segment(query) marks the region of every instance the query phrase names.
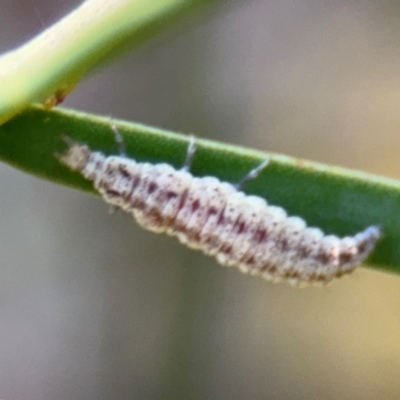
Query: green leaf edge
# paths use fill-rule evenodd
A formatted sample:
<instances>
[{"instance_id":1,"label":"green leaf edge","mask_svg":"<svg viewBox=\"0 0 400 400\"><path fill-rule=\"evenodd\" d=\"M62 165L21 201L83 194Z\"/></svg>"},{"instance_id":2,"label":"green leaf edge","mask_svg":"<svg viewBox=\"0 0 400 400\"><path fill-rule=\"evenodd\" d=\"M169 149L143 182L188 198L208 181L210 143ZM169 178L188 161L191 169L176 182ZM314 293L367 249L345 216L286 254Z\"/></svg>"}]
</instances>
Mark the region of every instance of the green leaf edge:
<instances>
[{"instance_id":1,"label":"green leaf edge","mask_svg":"<svg viewBox=\"0 0 400 400\"><path fill-rule=\"evenodd\" d=\"M272 158L269 165L258 178L246 184L243 190L248 194L254 194L266 199L268 203L281 206L291 215L298 215L305 219L308 225L319 227L329 234L352 235L370 225L379 225L383 232L383 237L368 262L377 269L400 273L400 219L395 217L400 214L400 181L282 155L257 151L242 147L197 138L197 149L192 168L193 176L215 176L224 181L237 182L250 170L267 158ZM66 148L61 137L67 135L109 155L117 154L117 147L111 128L111 118L64 109L45 110L40 106L33 106L0 127L0 159L22 170L54 182L96 194L91 182L60 164L54 154ZM164 161L179 169L184 162L189 136L132 122L113 120L123 136L129 156L141 162L159 163Z\"/></svg>"}]
</instances>

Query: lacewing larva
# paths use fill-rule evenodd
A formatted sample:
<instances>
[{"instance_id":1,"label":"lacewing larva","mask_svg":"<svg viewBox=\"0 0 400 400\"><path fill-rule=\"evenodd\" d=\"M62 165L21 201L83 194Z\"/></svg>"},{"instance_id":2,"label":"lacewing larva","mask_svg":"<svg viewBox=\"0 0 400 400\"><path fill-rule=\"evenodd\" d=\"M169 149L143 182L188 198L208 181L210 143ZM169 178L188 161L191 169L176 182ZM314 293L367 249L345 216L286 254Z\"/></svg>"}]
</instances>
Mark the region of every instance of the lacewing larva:
<instances>
[{"instance_id":1,"label":"lacewing larva","mask_svg":"<svg viewBox=\"0 0 400 400\"><path fill-rule=\"evenodd\" d=\"M263 277L274 282L285 280L294 285L303 283L328 282L334 278L350 273L370 254L380 236L380 229L374 225L355 235L342 238L332 235L326 235L318 228L307 227L305 221L299 217L287 215L283 208L270 205L260 197L243 193L240 188L244 182L256 177L266 165L267 161L249 173L238 186L222 181L214 177L195 177L188 171L195 152L194 138L190 141L186 161L182 169L178 170L166 163L154 164L138 162L124 155L123 142L119 132L113 127L122 153L118 156L107 156L69 138L63 137L68 145L67 151L56 157L73 171L78 171L86 178L93 181L95 188L110 205L120 208L132 215L143 228L158 233L164 232L178 238L181 243L215 257L221 265L238 267L242 272Z\"/></svg>"}]
</instances>

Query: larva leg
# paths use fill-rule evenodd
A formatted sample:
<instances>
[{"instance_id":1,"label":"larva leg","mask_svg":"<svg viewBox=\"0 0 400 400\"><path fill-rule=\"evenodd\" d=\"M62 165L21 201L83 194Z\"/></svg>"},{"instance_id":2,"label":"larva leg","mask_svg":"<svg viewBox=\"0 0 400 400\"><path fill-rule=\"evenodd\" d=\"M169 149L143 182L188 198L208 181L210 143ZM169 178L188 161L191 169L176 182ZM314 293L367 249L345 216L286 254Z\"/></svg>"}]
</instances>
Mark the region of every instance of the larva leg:
<instances>
[{"instance_id":1,"label":"larva leg","mask_svg":"<svg viewBox=\"0 0 400 400\"><path fill-rule=\"evenodd\" d=\"M122 157L126 157L126 150L125 143L120 131L118 129L114 120L112 118L111 120L111 128L114 134L115 139L118 149L119 155ZM110 205L109 208L109 215L113 215L118 211L118 207L114 205Z\"/></svg>"},{"instance_id":2,"label":"larva leg","mask_svg":"<svg viewBox=\"0 0 400 400\"><path fill-rule=\"evenodd\" d=\"M111 122L111 128L113 131L118 148L119 155L122 157L126 157L126 149L124 140L120 132L117 127L115 122L112 119Z\"/></svg>"},{"instance_id":3,"label":"larva leg","mask_svg":"<svg viewBox=\"0 0 400 400\"><path fill-rule=\"evenodd\" d=\"M109 215L113 215L118 211L118 207L114 205L109 205L108 211Z\"/></svg>"},{"instance_id":4,"label":"larva leg","mask_svg":"<svg viewBox=\"0 0 400 400\"><path fill-rule=\"evenodd\" d=\"M185 161L183 166L182 169L184 171L189 171L194 157L196 151L196 147L195 138L192 134L190 137L190 141L189 143Z\"/></svg>"},{"instance_id":5,"label":"larva leg","mask_svg":"<svg viewBox=\"0 0 400 400\"><path fill-rule=\"evenodd\" d=\"M234 185L237 190L240 190L246 182L247 182L258 177L262 171L266 168L269 163L270 159L268 158L262 162L259 166L253 169L238 183Z\"/></svg>"}]
</instances>

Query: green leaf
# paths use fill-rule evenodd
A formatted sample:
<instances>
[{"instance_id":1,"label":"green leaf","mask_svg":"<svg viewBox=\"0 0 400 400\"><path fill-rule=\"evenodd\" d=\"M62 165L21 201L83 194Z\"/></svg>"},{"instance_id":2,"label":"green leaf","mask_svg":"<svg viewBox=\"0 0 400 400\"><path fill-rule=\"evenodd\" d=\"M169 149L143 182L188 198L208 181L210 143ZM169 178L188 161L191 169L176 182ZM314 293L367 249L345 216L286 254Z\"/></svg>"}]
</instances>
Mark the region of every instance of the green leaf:
<instances>
[{"instance_id":1,"label":"green leaf","mask_svg":"<svg viewBox=\"0 0 400 400\"><path fill-rule=\"evenodd\" d=\"M382 228L383 237L369 261L380 269L400 272L400 218L396 218L400 213L400 185L398 181L275 154L268 154L240 147L198 139L197 150L191 172L196 176L212 175L229 182L238 182L250 170L271 155L271 163L258 178L245 185L244 192L261 196L271 204L282 206L292 215L299 215L307 221L308 225L320 227L327 233L333 233L341 236L354 234L370 225L377 225ZM39 107L33 107L0 127L0 158L16 167L46 179L82 190L94 192L91 182L60 164L54 154L63 151L66 147L61 138L64 134L108 155L117 154L117 146L111 127L111 120L107 118L65 110L46 111ZM138 161L167 162L180 169L184 161L188 142L188 136L129 122L115 121L124 138L128 154Z\"/></svg>"},{"instance_id":2,"label":"green leaf","mask_svg":"<svg viewBox=\"0 0 400 400\"><path fill-rule=\"evenodd\" d=\"M185 12L191 11L200 6L216 2L211 0L87 0L79 7L57 23L21 47L0 57L0 124L4 122L24 109L29 104L37 101L47 103L50 108L53 103L60 102L74 87L83 75L105 59L118 52L128 45L139 45L165 27L169 25Z\"/></svg>"}]
</instances>

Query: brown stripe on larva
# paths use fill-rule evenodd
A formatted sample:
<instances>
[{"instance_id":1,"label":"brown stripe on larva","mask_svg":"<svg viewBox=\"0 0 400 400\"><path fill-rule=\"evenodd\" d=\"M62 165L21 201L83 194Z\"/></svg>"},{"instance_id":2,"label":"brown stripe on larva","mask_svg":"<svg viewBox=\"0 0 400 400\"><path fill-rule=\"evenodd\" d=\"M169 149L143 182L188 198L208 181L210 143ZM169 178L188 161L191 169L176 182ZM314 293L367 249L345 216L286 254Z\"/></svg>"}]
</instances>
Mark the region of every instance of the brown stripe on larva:
<instances>
[{"instance_id":1,"label":"brown stripe on larva","mask_svg":"<svg viewBox=\"0 0 400 400\"><path fill-rule=\"evenodd\" d=\"M167 164L139 163L132 159L119 156L107 157L101 153L91 151L88 146L67 140L69 150L58 159L72 169L79 171L88 179L93 181L95 187L107 202L133 215L139 224L146 229L156 232L164 232L177 238L189 247L202 250L206 254L215 256L220 263L227 266L237 266L242 272L262 276L268 280L277 281L285 280L293 284L319 282L325 282L353 271L371 252L380 236L379 228L372 226L352 237L339 238L332 235L324 235L320 229L308 227L300 217L289 217L282 208L268 205L265 200L257 196L247 196L232 185L212 177L195 178L184 169L178 170Z\"/></svg>"}]
</instances>

